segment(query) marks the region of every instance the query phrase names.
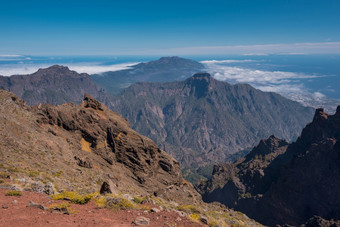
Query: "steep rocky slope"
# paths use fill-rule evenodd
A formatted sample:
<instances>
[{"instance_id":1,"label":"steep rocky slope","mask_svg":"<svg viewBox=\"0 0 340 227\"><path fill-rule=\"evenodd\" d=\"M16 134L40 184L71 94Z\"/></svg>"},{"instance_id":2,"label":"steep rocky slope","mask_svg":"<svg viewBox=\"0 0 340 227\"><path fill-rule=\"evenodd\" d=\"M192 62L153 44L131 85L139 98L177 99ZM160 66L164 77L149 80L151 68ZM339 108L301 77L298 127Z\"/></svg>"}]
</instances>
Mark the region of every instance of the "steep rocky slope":
<instances>
[{"instance_id":1,"label":"steep rocky slope","mask_svg":"<svg viewBox=\"0 0 340 227\"><path fill-rule=\"evenodd\" d=\"M275 93L266 93L245 84L232 85L213 79L208 73L199 73L183 81L164 83L138 83L126 89L112 101L112 108L127 118L135 130L151 138L165 150L174 156L185 167L189 167L195 171L202 171L207 166L233 159L234 154L254 145L256 141L274 134L289 140L297 138L304 125L312 119L313 109L304 107L298 103L287 99Z\"/></svg>"},{"instance_id":2,"label":"steep rocky slope","mask_svg":"<svg viewBox=\"0 0 340 227\"><path fill-rule=\"evenodd\" d=\"M102 101L106 101L106 95L91 79L89 75L84 73L80 74L74 71L69 70L67 67L55 65L48 68L40 69L35 73L27 75L14 75L10 77L6 77L0 76L0 88L14 93L21 98L24 99L27 104L32 105L38 105L39 103L62 104L67 102L80 103L85 92Z\"/></svg>"},{"instance_id":3,"label":"steep rocky slope","mask_svg":"<svg viewBox=\"0 0 340 227\"><path fill-rule=\"evenodd\" d=\"M199 72L205 68L201 63L195 61L173 56L175 57L163 57L157 60L144 63L141 63L131 67L131 69L122 70L120 71L108 72L98 75L92 75L91 77L96 84L105 89L108 93L115 94L119 93L122 89L127 87L138 82L166 82L186 79L195 73Z\"/></svg>"},{"instance_id":4,"label":"steep rocky slope","mask_svg":"<svg viewBox=\"0 0 340 227\"><path fill-rule=\"evenodd\" d=\"M27 105L12 93L0 89L0 186L2 195L0 200L8 202L1 204L6 213L21 212L17 217L25 217L25 224L38 223L34 219L35 213L25 207L30 198L38 198L36 194L24 192L28 190L51 195L50 199L67 201L62 203L56 201L49 207L50 211L65 212L71 215L67 222L75 223L81 220L92 223L96 216L100 217L97 223L120 220L123 225L134 213L138 216L142 213L150 218L151 226L156 226L163 221L168 224L181 223L197 226L228 226L232 225L261 226L243 214L233 211L218 203L209 204L203 203L199 194L192 185L183 179L178 162L158 147L154 142L132 130L126 120L87 94L80 105L69 103L56 106L49 104L43 104L33 107ZM124 220L119 217L109 217L120 214L107 210L90 211L97 208L124 209L138 209L131 211L119 213L125 216ZM25 205L19 197L16 203L9 203L5 196L22 194L26 199ZM0 215L0 220L19 225L19 219L13 219L5 215ZM55 216L43 210L45 220L55 223ZM70 206L80 210L79 215L73 215ZM85 213L93 218L86 218L78 217ZM89 201L90 206L74 205L88 203ZM152 211L150 207L157 207ZM159 214L145 214L150 212ZM50 204L51 201L42 204ZM86 211L86 207L91 210ZM160 213L163 217L159 218Z\"/></svg>"},{"instance_id":5,"label":"steep rocky slope","mask_svg":"<svg viewBox=\"0 0 340 227\"><path fill-rule=\"evenodd\" d=\"M67 190L93 191L98 189L103 181L111 180L117 191L125 190L125 192L145 194L156 194L177 199L193 202L198 200L199 196L190 184L184 183L178 162L165 152L159 149L155 143L149 139L140 135L131 129L127 120L86 94L81 106L70 103L57 106L48 104L40 105L34 108L30 107L11 93L0 90L0 114L1 134L0 138L1 152L1 169L12 172L18 175L37 175L44 181L52 181L57 188Z\"/></svg>"},{"instance_id":6,"label":"steep rocky slope","mask_svg":"<svg viewBox=\"0 0 340 227\"><path fill-rule=\"evenodd\" d=\"M205 201L219 201L229 206L244 212L251 217L260 222L267 225L283 224L300 225L311 219L307 224L322 219L340 219L340 136L340 105L334 115L325 114L322 109L316 110L313 121L305 127L297 141L289 145L284 141L271 137L267 140L263 141L256 147L245 158L234 163L215 166L212 179L199 187ZM314 219L314 215L322 217Z\"/></svg>"}]
</instances>

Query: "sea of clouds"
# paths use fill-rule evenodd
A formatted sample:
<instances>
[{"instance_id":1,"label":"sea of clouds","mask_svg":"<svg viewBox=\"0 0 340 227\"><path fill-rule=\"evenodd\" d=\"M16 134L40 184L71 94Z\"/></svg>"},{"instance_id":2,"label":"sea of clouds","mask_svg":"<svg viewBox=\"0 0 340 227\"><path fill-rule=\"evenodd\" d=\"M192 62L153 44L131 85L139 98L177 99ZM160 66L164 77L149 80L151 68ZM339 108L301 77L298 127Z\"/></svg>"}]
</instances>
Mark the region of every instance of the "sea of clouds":
<instances>
[{"instance_id":1,"label":"sea of clouds","mask_svg":"<svg viewBox=\"0 0 340 227\"><path fill-rule=\"evenodd\" d=\"M132 68L130 67L139 63L137 62L129 62L127 63L123 63L108 65L102 65L99 63L82 63L78 64L70 63L62 63L58 65L61 65L66 66L71 70L73 70L79 73L98 74L105 72L112 71L117 71ZM0 65L0 75L4 76L19 75L31 74L37 71L38 69L50 67L52 65L47 63L39 64L26 63L22 62L24 63L14 64L4 64Z\"/></svg>"},{"instance_id":2,"label":"sea of clouds","mask_svg":"<svg viewBox=\"0 0 340 227\"><path fill-rule=\"evenodd\" d=\"M305 86L303 82L305 80L321 77L326 77L328 76L292 72L278 71L268 71L231 65L233 63L243 63L256 62L256 60L207 60L200 62L205 65L206 69L215 79L228 82L232 84L241 83L247 83L260 90L268 92L275 92L280 94L285 97L301 103L306 106L311 106L316 108L323 107L329 111L334 113L335 107L334 101L329 99L323 94L317 91L312 91Z\"/></svg>"}]
</instances>

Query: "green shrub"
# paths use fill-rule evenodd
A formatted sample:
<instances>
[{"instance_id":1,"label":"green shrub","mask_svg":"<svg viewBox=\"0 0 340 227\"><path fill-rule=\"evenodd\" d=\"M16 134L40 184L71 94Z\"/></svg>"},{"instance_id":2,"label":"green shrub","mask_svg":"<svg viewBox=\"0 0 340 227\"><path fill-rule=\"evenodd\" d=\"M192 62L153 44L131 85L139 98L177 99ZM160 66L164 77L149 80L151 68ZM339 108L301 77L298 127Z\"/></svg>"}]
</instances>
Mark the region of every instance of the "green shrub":
<instances>
[{"instance_id":1,"label":"green shrub","mask_svg":"<svg viewBox=\"0 0 340 227\"><path fill-rule=\"evenodd\" d=\"M59 194L53 195L52 198L54 200L67 200L73 203L78 204L85 204L89 202L94 195L93 194L81 195L75 192L65 191Z\"/></svg>"},{"instance_id":2,"label":"green shrub","mask_svg":"<svg viewBox=\"0 0 340 227\"><path fill-rule=\"evenodd\" d=\"M116 210L125 210L134 208L134 204L128 200L124 198L110 197L104 198L106 197L100 197L95 200L96 205L100 208L110 208Z\"/></svg>"},{"instance_id":3,"label":"green shrub","mask_svg":"<svg viewBox=\"0 0 340 227\"><path fill-rule=\"evenodd\" d=\"M144 199L145 198L137 197L137 196L133 198L133 201L138 204L141 204Z\"/></svg>"},{"instance_id":4,"label":"green shrub","mask_svg":"<svg viewBox=\"0 0 340 227\"><path fill-rule=\"evenodd\" d=\"M52 204L49 208L50 211L55 210L61 210L59 211L65 210L69 213L67 214L72 214L76 213L76 210L70 207L70 204L66 202L62 202L64 203L54 204Z\"/></svg>"},{"instance_id":5,"label":"green shrub","mask_svg":"<svg viewBox=\"0 0 340 227\"><path fill-rule=\"evenodd\" d=\"M12 190L14 191L7 191L5 195L8 196L22 196L22 193L20 191L16 191Z\"/></svg>"}]
</instances>

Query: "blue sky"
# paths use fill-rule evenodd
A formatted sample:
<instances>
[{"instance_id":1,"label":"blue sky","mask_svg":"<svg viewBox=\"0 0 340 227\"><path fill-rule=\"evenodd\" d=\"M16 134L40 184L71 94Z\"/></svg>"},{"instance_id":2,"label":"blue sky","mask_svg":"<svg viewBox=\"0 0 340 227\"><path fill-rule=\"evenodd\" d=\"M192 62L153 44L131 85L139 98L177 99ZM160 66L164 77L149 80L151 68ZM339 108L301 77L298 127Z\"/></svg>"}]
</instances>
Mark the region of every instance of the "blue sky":
<instances>
[{"instance_id":1,"label":"blue sky","mask_svg":"<svg viewBox=\"0 0 340 227\"><path fill-rule=\"evenodd\" d=\"M205 1L201 0L189 1L182 0L134 1L125 0L69 1L59 0L41 1L33 0L29 1L1 0L0 15L0 55L11 54L44 55L82 55L163 54L243 54L252 53L256 54L277 52L329 53L340 53L340 0L261 0Z\"/></svg>"}]
</instances>

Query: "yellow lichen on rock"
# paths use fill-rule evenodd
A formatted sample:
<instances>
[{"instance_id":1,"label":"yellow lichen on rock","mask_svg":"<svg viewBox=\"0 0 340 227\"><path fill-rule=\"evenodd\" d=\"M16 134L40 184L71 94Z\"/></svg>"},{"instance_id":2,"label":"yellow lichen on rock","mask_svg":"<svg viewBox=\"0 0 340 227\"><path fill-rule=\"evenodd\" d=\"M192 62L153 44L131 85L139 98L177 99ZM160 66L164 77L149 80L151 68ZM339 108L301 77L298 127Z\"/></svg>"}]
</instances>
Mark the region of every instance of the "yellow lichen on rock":
<instances>
[{"instance_id":1,"label":"yellow lichen on rock","mask_svg":"<svg viewBox=\"0 0 340 227\"><path fill-rule=\"evenodd\" d=\"M83 151L91 152L90 143L88 142L83 138L81 138L81 147Z\"/></svg>"}]
</instances>

